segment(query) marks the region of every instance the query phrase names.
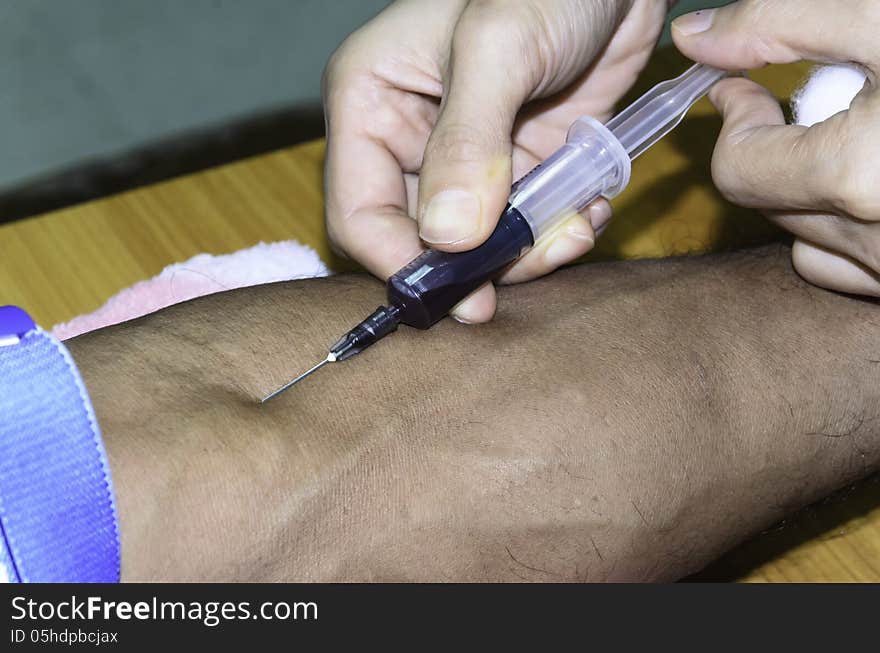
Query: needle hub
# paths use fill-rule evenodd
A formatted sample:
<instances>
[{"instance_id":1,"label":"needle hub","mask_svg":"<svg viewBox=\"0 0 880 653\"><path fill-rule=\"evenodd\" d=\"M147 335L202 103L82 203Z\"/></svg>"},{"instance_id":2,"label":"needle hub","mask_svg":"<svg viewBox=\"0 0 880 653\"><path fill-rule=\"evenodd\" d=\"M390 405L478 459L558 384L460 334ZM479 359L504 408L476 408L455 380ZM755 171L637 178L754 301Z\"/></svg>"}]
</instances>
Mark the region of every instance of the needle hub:
<instances>
[{"instance_id":1,"label":"needle hub","mask_svg":"<svg viewBox=\"0 0 880 653\"><path fill-rule=\"evenodd\" d=\"M385 336L396 330L399 323L399 308L393 305L389 307L381 306L368 317L339 339L331 348L326 358L299 376L289 381L260 400L261 405L296 384L328 363L342 361L347 359L359 353Z\"/></svg>"}]
</instances>

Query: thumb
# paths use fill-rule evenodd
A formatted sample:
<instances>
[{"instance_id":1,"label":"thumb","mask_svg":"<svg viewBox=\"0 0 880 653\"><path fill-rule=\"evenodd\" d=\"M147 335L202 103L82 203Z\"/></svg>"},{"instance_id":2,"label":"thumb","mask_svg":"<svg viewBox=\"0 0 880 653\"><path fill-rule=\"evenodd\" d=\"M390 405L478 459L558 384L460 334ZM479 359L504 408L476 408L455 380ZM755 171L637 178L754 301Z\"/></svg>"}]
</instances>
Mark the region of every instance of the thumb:
<instances>
[{"instance_id":1,"label":"thumb","mask_svg":"<svg viewBox=\"0 0 880 653\"><path fill-rule=\"evenodd\" d=\"M510 62L511 51L523 51L511 42L525 40L525 26L499 12L474 11L470 4L460 16L453 39L444 84L446 90L438 119L425 150L419 181L419 223L421 239L437 248L448 251L464 251L476 247L489 237L505 207L512 182L511 157L512 150L511 135L517 113L534 87L533 78L524 62Z\"/></svg>"},{"instance_id":2,"label":"thumb","mask_svg":"<svg viewBox=\"0 0 880 653\"><path fill-rule=\"evenodd\" d=\"M802 0L740 0L719 8L697 11L681 16L672 22L671 33L676 46L689 58L730 70L752 69L771 63L787 63L804 59L821 61L858 62L876 71L880 57L880 46L876 37L876 22L880 12L876 2L856 2L852 0L826 0L822 2L806 2Z\"/></svg>"}]
</instances>

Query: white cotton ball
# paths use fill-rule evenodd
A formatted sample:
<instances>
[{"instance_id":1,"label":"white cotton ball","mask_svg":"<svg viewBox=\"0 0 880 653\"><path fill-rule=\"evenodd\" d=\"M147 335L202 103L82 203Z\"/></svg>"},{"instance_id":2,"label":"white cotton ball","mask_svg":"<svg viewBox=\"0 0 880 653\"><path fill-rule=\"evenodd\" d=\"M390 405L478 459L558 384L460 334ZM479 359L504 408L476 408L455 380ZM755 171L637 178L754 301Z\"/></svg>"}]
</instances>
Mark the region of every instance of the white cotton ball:
<instances>
[{"instance_id":1,"label":"white cotton ball","mask_svg":"<svg viewBox=\"0 0 880 653\"><path fill-rule=\"evenodd\" d=\"M792 108L795 121L798 125L810 126L849 108L852 101L863 87L866 79L866 73L856 65L828 65L815 67L805 84L792 98Z\"/></svg>"}]
</instances>

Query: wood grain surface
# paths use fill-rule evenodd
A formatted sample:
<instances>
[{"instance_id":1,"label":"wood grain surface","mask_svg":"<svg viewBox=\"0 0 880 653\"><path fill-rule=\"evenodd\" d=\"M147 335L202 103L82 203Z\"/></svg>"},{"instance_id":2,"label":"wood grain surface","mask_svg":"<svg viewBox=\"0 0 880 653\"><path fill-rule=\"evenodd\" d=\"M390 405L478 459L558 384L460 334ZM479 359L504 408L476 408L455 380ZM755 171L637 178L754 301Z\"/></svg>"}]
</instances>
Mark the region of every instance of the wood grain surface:
<instances>
[{"instance_id":1,"label":"wood grain surface","mask_svg":"<svg viewBox=\"0 0 880 653\"><path fill-rule=\"evenodd\" d=\"M333 269L349 269L353 266L332 256L323 227L322 168L324 149L322 140L0 227L0 304L20 304L46 327L97 308L118 290L158 273L163 267L202 252L226 253L264 241L294 239L312 246ZM708 101L701 101L679 128L634 164L632 183L625 193L615 200L615 217L590 259L649 257L686 254L739 246L779 237L757 214L725 204L711 185L708 162L720 121ZM880 581L880 482L876 478L849 489L745 544L696 577L701 580L791 581ZM808 69L804 64L760 70L752 76L786 98ZM668 51L657 56L635 92L683 69L683 59Z\"/></svg>"}]
</instances>

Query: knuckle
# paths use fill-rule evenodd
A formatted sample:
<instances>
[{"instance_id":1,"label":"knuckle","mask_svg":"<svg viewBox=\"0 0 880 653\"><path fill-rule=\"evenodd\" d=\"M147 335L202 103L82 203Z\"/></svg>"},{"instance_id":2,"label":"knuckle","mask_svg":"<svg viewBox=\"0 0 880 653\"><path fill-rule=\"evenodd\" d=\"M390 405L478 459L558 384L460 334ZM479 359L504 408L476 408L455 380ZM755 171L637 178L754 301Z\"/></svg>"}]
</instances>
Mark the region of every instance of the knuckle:
<instances>
[{"instance_id":1,"label":"knuckle","mask_svg":"<svg viewBox=\"0 0 880 653\"><path fill-rule=\"evenodd\" d=\"M360 261L363 257L359 255L360 249L358 245L363 239L354 221L355 213L343 211L341 207L332 207L328 206L325 212L325 228L328 243L332 252L336 255L348 259Z\"/></svg>"},{"instance_id":2,"label":"knuckle","mask_svg":"<svg viewBox=\"0 0 880 653\"><path fill-rule=\"evenodd\" d=\"M489 130L479 129L473 125L462 122L455 122L440 125L435 129L430 138L425 154L426 163L445 160L457 162L458 164L481 163L498 151L498 145L489 134Z\"/></svg>"},{"instance_id":3,"label":"knuckle","mask_svg":"<svg viewBox=\"0 0 880 653\"><path fill-rule=\"evenodd\" d=\"M369 77L370 66L373 58L371 45L363 39L361 32L365 27L351 35L330 55L323 70L321 80L321 92L325 105L329 106L340 99L347 99L362 92L365 78Z\"/></svg>"},{"instance_id":4,"label":"knuckle","mask_svg":"<svg viewBox=\"0 0 880 653\"><path fill-rule=\"evenodd\" d=\"M456 26L452 42L453 53L466 57L473 57L475 49L484 57L492 57L492 60L500 62L508 57L511 51L515 52L523 50L527 41L526 34L532 22L523 19L523 12L529 3L512 3L501 0L472 0Z\"/></svg>"},{"instance_id":5,"label":"knuckle","mask_svg":"<svg viewBox=\"0 0 880 653\"><path fill-rule=\"evenodd\" d=\"M755 24L759 23L767 18L779 8L781 4L778 0L742 0L736 4L736 8L738 16L741 20L747 20Z\"/></svg>"},{"instance_id":6,"label":"knuckle","mask_svg":"<svg viewBox=\"0 0 880 653\"><path fill-rule=\"evenodd\" d=\"M332 52L325 65L322 76L322 83L326 85L335 80L335 77L340 69L344 44Z\"/></svg>"},{"instance_id":7,"label":"knuckle","mask_svg":"<svg viewBox=\"0 0 880 653\"><path fill-rule=\"evenodd\" d=\"M505 27L514 22L511 18L515 15L516 7L521 3L514 3L504 0L472 0L468 3L467 10L463 15L462 25L470 26L478 29L489 30Z\"/></svg>"},{"instance_id":8,"label":"knuckle","mask_svg":"<svg viewBox=\"0 0 880 653\"><path fill-rule=\"evenodd\" d=\"M347 68L337 73L324 90L323 100L326 118L331 128L337 124L339 117L362 123L365 129L374 135L381 136L392 133L400 126L400 112L382 96L374 78L367 72Z\"/></svg>"},{"instance_id":9,"label":"knuckle","mask_svg":"<svg viewBox=\"0 0 880 653\"><path fill-rule=\"evenodd\" d=\"M741 156L737 155L735 147L726 139L720 139L717 144L712 156L711 165L712 177L717 189L727 201L738 204L743 202L742 192L744 163Z\"/></svg>"},{"instance_id":10,"label":"knuckle","mask_svg":"<svg viewBox=\"0 0 880 653\"><path fill-rule=\"evenodd\" d=\"M347 70L345 48L344 44L332 54L324 68L321 79L321 88L322 98L326 108L329 110L334 103L338 100L341 93L348 87L344 82Z\"/></svg>"},{"instance_id":11,"label":"knuckle","mask_svg":"<svg viewBox=\"0 0 880 653\"><path fill-rule=\"evenodd\" d=\"M328 202L325 208L325 214L324 218L325 228L329 242L333 245L340 248L343 247L344 231L344 221L341 217L339 210Z\"/></svg>"},{"instance_id":12,"label":"knuckle","mask_svg":"<svg viewBox=\"0 0 880 653\"><path fill-rule=\"evenodd\" d=\"M837 194L833 199L834 205L848 215L859 219L873 222L880 220L880 187L877 183L876 164L876 139L865 138L865 131L855 128L852 120L838 119L839 129L828 130L834 137L832 142L826 142L822 151L832 154L825 156L826 169L832 180L829 185L831 192Z\"/></svg>"},{"instance_id":13,"label":"knuckle","mask_svg":"<svg viewBox=\"0 0 880 653\"><path fill-rule=\"evenodd\" d=\"M543 19L531 1L514 2L501 0L472 0L462 14L453 33L446 73L451 88L455 88L457 75L472 86L482 80L489 80L494 96L501 99L523 99L534 91L548 67L547 62L553 49L550 44L551 39L542 37Z\"/></svg>"},{"instance_id":14,"label":"knuckle","mask_svg":"<svg viewBox=\"0 0 880 653\"><path fill-rule=\"evenodd\" d=\"M348 61L350 60L349 53L351 46L351 37L349 37L333 51L326 63L322 73L321 82L322 95L326 99L328 92L340 83L340 78L344 73L347 68Z\"/></svg>"},{"instance_id":15,"label":"knuckle","mask_svg":"<svg viewBox=\"0 0 880 653\"><path fill-rule=\"evenodd\" d=\"M880 191L877 187L876 175L872 173L870 166L853 161L843 166L843 172L839 185L839 197L837 202L842 210L847 214L862 220L871 221L880 221Z\"/></svg>"},{"instance_id":16,"label":"knuckle","mask_svg":"<svg viewBox=\"0 0 880 653\"><path fill-rule=\"evenodd\" d=\"M796 5L787 5L776 0L748 0L736 4L734 22L739 33L747 35L747 47L754 66L769 63L784 63L796 58L789 48L780 39L779 25L796 23L797 18L792 14L796 9Z\"/></svg>"},{"instance_id":17,"label":"knuckle","mask_svg":"<svg viewBox=\"0 0 880 653\"><path fill-rule=\"evenodd\" d=\"M762 64L766 62L773 63L783 63L787 58L780 52L781 48L779 44L772 37L761 31L754 31L750 41L749 41L752 57L756 64Z\"/></svg>"},{"instance_id":18,"label":"knuckle","mask_svg":"<svg viewBox=\"0 0 880 653\"><path fill-rule=\"evenodd\" d=\"M880 221L880 186L877 175L876 154L880 145L880 131L873 128L877 118L877 108L860 94L855 99L848 110L834 115L808 129L817 136L811 150L822 155L815 157L824 176L824 186L833 207L849 216L872 222Z\"/></svg>"}]
</instances>

